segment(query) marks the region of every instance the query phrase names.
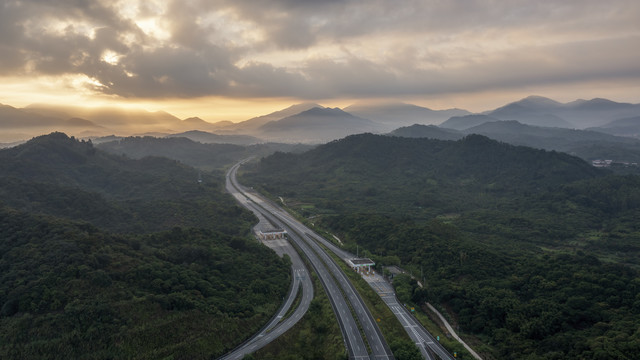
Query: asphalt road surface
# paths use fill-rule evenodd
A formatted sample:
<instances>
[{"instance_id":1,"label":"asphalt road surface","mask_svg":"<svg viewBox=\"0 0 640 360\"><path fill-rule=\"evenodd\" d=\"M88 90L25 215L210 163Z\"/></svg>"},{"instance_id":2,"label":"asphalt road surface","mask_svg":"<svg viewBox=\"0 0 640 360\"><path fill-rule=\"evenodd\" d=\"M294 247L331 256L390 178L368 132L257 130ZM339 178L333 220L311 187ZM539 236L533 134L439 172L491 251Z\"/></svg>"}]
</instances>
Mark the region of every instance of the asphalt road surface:
<instances>
[{"instance_id":1,"label":"asphalt road surface","mask_svg":"<svg viewBox=\"0 0 640 360\"><path fill-rule=\"evenodd\" d=\"M294 247L287 241L280 241L265 245L269 246L280 255L286 254L291 258L292 264L292 285L288 295L285 301L279 310L277 315L272 318L269 323L265 326L256 334L231 352L220 358L226 360L232 360L241 359L247 354L252 353L265 346L294 326L303 316L306 313L313 298L313 286L307 269ZM255 207L253 203L249 201L231 184L228 173L227 178L227 189L239 202L257 215L261 223L268 221ZM283 320L285 315L290 309L294 302L300 288L302 288L302 295L301 300L295 310L290 316Z\"/></svg>"},{"instance_id":2,"label":"asphalt road surface","mask_svg":"<svg viewBox=\"0 0 640 360\"><path fill-rule=\"evenodd\" d=\"M318 244L314 239L317 235L311 236L312 231L276 205L254 192L244 188L235 181L235 174L240 164L236 164L228 173L227 180L239 194L235 195L244 204L251 204L253 210L257 210L264 217L276 226L287 230L290 239L302 253L306 256L318 275L328 295L341 329L350 358L355 359L394 359L392 354L373 318L360 297L342 271L329 255ZM366 339L366 345L357 324L360 324ZM354 313L358 321L354 318Z\"/></svg>"},{"instance_id":3,"label":"asphalt road surface","mask_svg":"<svg viewBox=\"0 0 640 360\"><path fill-rule=\"evenodd\" d=\"M425 359L435 359L434 354L439 358L445 360L456 360L453 356L438 342L436 338L427 331L411 313L410 310L405 308L397 299L392 285L379 275L372 276L370 275L364 277L372 288L378 293L402 325L409 336L414 342ZM312 237L324 245L342 259L348 259L353 258L356 256L340 248L333 243L312 232L306 234Z\"/></svg>"},{"instance_id":4,"label":"asphalt road surface","mask_svg":"<svg viewBox=\"0 0 640 360\"><path fill-rule=\"evenodd\" d=\"M437 339L426 330L404 305L400 303L396 297L392 285L379 275L369 275L364 277L369 284L379 295L398 319L409 336L414 342L425 359L435 359L434 354L440 359L447 360L456 360L437 340ZM324 245L342 259L347 259L354 258L354 255L338 247L333 243L312 232L306 234L312 237Z\"/></svg>"}]
</instances>

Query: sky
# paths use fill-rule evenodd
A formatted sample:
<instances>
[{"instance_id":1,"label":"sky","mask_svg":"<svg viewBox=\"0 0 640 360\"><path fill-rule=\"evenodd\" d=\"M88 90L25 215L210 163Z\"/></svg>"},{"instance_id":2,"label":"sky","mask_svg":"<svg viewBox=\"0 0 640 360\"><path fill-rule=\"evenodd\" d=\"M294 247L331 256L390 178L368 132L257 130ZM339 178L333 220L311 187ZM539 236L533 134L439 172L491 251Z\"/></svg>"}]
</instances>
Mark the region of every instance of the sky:
<instances>
[{"instance_id":1,"label":"sky","mask_svg":"<svg viewBox=\"0 0 640 360\"><path fill-rule=\"evenodd\" d=\"M640 103L640 1L634 0L501 0L97 0L0 0L0 103L21 107L35 102L93 106L116 106L167 111L182 118L197 116L209 121L240 121L301 102L314 101L327 106L346 106L357 101L382 100L402 101L437 109L457 107L473 111L488 110L530 95L542 95L564 102L601 97L622 102Z\"/></svg>"}]
</instances>

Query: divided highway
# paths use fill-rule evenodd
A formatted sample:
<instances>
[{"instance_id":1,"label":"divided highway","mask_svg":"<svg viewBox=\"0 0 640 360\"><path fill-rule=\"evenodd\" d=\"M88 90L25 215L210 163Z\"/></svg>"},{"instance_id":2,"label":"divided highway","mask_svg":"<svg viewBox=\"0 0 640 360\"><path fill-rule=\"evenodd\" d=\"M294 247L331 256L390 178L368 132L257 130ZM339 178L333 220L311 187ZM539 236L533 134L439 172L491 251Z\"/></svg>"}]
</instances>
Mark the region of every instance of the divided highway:
<instances>
[{"instance_id":1,"label":"divided highway","mask_svg":"<svg viewBox=\"0 0 640 360\"><path fill-rule=\"evenodd\" d=\"M309 251L301 240L312 247L314 253L321 257L335 279L339 281L343 292L351 303L361 303L361 305L354 308L371 349L371 358L391 358L391 353L371 315L362 302L362 300L344 274L318 244L318 242L342 259L351 259L354 255L338 247L333 243L320 236L299 222L289 214L273 203L266 200L256 193L243 188L236 181L235 174L241 162L231 169L227 175L227 182L233 181L236 191L242 191L242 202L247 202L260 211L259 217L266 214L283 228L287 229L291 238L305 253ZM402 305L395 296L392 286L385 279L374 279L366 278L369 284L381 297L402 325L425 359L432 360L440 359L454 360L454 358L415 318L411 312ZM357 349L360 343L355 334L351 334L352 340L345 333L344 322L350 323L340 299L337 306L330 294L334 308L340 324L349 353L352 358L366 358L362 355L352 354L351 348L357 343ZM341 319L341 313L346 317ZM329 291L333 290L333 284Z\"/></svg>"},{"instance_id":2,"label":"divided highway","mask_svg":"<svg viewBox=\"0 0 640 360\"><path fill-rule=\"evenodd\" d=\"M237 360L241 359L246 355L254 352L265 346L294 326L303 316L306 313L313 298L313 286L307 268L295 249L288 242L284 242L276 251L279 253L287 254L291 259L292 263L292 285L286 300L279 310L277 315L272 318L270 322L251 338L229 353L220 358L222 360ZM235 188L230 180L229 172L226 181L226 188L240 203L251 211L262 221L268 221L260 212L258 207L254 203L250 201ZM300 288L302 292L301 300L294 312L288 317L283 320L284 316L291 308Z\"/></svg>"},{"instance_id":3,"label":"divided highway","mask_svg":"<svg viewBox=\"0 0 640 360\"><path fill-rule=\"evenodd\" d=\"M277 226L287 230L290 239L298 249L309 261L318 275L328 295L341 329L347 350L351 359L394 359L391 351L372 316L357 292L340 268L316 241L309 235L312 231L279 207L254 192L249 191L238 184L235 177L238 168L242 163L234 165L227 174L227 187L231 186L238 195L233 194L242 203L253 211L257 211L264 217ZM363 340L362 333L365 335Z\"/></svg>"},{"instance_id":4,"label":"divided highway","mask_svg":"<svg viewBox=\"0 0 640 360\"><path fill-rule=\"evenodd\" d=\"M425 359L430 360L440 359L447 360L454 360L454 358L420 323L397 299L393 287L387 281L378 276L374 277L366 277L365 279L369 284L379 295L400 322L409 336L414 342ZM313 232L310 232L306 235L312 237L338 256L343 259L354 258L353 254L347 252Z\"/></svg>"}]
</instances>

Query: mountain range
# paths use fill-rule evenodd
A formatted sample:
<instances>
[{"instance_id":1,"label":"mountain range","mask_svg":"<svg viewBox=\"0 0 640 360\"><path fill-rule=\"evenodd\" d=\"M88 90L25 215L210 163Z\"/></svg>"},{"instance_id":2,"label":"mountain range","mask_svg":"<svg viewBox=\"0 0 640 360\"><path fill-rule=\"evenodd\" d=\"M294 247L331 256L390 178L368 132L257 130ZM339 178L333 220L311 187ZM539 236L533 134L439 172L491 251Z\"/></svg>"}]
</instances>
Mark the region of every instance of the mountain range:
<instances>
[{"instance_id":1,"label":"mountain range","mask_svg":"<svg viewBox=\"0 0 640 360\"><path fill-rule=\"evenodd\" d=\"M315 107L295 115L289 116L279 120L268 122L258 128L258 130L263 138L279 141L290 142L320 143L341 138L348 135L367 132L374 132L378 129L375 123L370 120L364 119L353 115L338 108L329 108Z\"/></svg>"},{"instance_id":2,"label":"mountain range","mask_svg":"<svg viewBox=\"0 0 640 360\"><path fill-rule=\"evenodd\" d=\"M538 96L531 96L491 111L486 114L502 120L517 120L523 123L533 125L583 129L589 127L597 127L605 125L615 120L639 115L640 109L640 104L620 103L605 99L597 98L590 100L578 100L563 104L547 98Z\"/></svg>"},{"instance_id":3,"label":"mountain range","mask_svg":"<svg viewBox=\"0 0 640 360\"><path fill-rule=\"evenodd\" d=\"M278 111L239 122L222 121L211 123L193 116L182 120L166 112L97 108L93 109L35 104L22 109L0 104L0 143L13 142L53 131L63 131L80 138L95 138L109 135L128 136L134 135L175 136L184 136L200 142L226 142L242 144L272 141L295 143L322 143L354 134L367 132L383 134L409 125L439 125L439 127L463 131L483 123L514 120L525 125L550 128L581 129L622 136L640 136L640 104L620 103L604 99L578 100L567 103L561 103L541 96L531 96L479 114L460 109L433 110L425 107L403 103L357 103L341 109L324 107L315 103L300 103ZM245 137L221 137L220 135L241 135Z\"/></svg>"}]
</instances>

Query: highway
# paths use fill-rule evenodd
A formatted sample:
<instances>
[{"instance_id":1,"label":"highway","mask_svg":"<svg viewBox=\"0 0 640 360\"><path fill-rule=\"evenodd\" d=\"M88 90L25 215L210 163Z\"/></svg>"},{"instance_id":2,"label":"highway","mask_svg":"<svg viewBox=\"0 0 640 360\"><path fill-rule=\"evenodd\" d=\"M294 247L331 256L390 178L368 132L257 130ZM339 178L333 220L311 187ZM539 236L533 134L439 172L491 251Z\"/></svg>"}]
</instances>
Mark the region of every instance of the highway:
<instances>
[{"instance_id":1,"label":"highway","mask_svg":"<svg viewBox=\"0 0 640 360\"><path fill-rule=\"evenodd\" d=\"M387 305L400 322L407 333L419 349L422 355L425 359L432 360L436 359L433 354L437 355L439 359L448 360L454 360L454 358L419 322L404 305L399 302L395 295L394 289L391 284L378 275L373 276L365 276L364 278L369 284L378 294ZM354 255L338 247L333 243L325 239L311 231L306 234L320 242L339 257L343 259L353 258Z\"/></svg>"},{"instance_id":2,"label":"highway","mask_svg":"<svg viewBox=\"0 0 640 360\"><path fill-rule=\"evenodd\" d=\"M393 359L393 356L376 323L357 292L340 268L333 260L318 244L311 235L312 231L279 207L256 193L244 188L236 182L235 175L240 163L238 163L228 172L227 177L233 188L240 192L239 196L245 198L241 202L251 204L252 208L257 211L275 225L286 230L290 239L307 258L316 272L327 293L341 329L347 350L351 359ZM359 323L366 339L366 343L361 334Z\"/></svg>"},{"instance_id":3,"label":"highway","mask_svg":"<svg viewBox=\"0 0 640 360\"><path fill-rule=\"evenodd\" d=\"M313 298L313 285L310 278L309 273L304 263L293 246L285 241L280 241L273 244L266 244L269 246L281 256L286 253L291 259L292 263L292 284L288 296L276 315L259 332L232 351L219 358L222 360L236 360L241 359L246 355L254 352L265 346L294 326L303 316L306 313ZM253 212L257 216L260 221L256 227L269 221L257 210L257 206L251 202L235 188L233 186L227 173L226 187L229 192L244 206ZM301 300L295 310L290 316L283 320L284 316L292 306L300 288L302 292Z\"/></svg>"},{"instance_id":4,"label":"highway","mask_svg":"<svg viewBox=\"0 0 640 360\"><path fill-rule=\"evenodd\" d=\"M364 278L369 284L381 297L400 322L407 333L419 349L425 359L439 359L454 360L454 358L419 322L414 316L409 309L399 302L395 295L393 287L385 280L380 275L368 276ZM437 358L433 356L437 353Z\"/></svg>"}]
</instances>

